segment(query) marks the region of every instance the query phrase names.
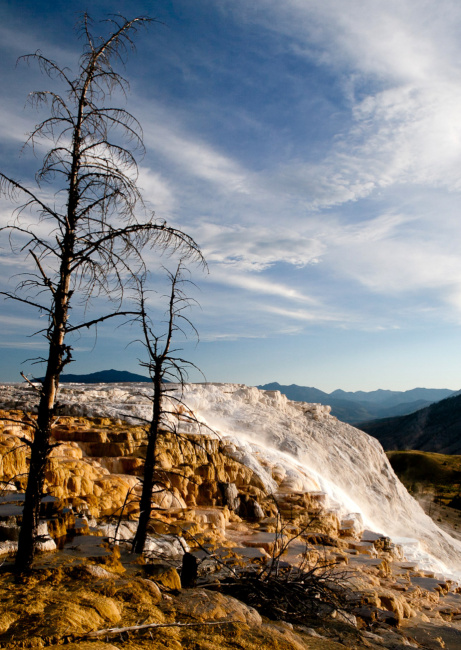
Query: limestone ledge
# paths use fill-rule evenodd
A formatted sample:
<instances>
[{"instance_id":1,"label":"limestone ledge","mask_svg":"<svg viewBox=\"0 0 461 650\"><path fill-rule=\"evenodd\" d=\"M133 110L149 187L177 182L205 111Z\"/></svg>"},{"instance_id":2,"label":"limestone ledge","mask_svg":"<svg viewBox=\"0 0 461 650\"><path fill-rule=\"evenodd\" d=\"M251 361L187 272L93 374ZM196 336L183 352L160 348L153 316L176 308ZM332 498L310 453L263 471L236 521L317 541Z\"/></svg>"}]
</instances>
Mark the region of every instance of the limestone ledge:
<instances>
[{"instance_id":1,"label":"limestone ledge","mask_svg":"<svg viewBox=\"0 0 461 650\"><path fill-rule=\"evenodd\" d=\"M136 516L140 486L138 477L142 476L147 436L142 428L106 418L90 418L65 416L59 419L53 430L53 438L60 443L52 452L46 472L46 491L82 513L97 517L114 515L125 505L125 516ZM275 504L267 496L267 488L257 473L239 461L234 446L227 442L201 435L185 436L180 440L168 433L160 436L157 458L158 478L165 490L158 485L154 495L154 502L162 509L192 509L198 507L224 506L226 502L224 491L226 486L232 485L248 509L256 509L260 517L269 516L275 512ZM0 412L0 417L5 418L0 424L0 478L9 489L24 489L28 465L27 448L22 439L30 438L31 432L27 417L19 411ZM322 509L319 497L299 493L289 502L282 495L295 492L301 488L292 477L287 477L284 468L261 459L260 463L280 488L281 497L279 508L289 508L293 520L299 519L307 510L314 512ZM202 513L196 521L205 521Z\"/></svg>"}]
</instances>

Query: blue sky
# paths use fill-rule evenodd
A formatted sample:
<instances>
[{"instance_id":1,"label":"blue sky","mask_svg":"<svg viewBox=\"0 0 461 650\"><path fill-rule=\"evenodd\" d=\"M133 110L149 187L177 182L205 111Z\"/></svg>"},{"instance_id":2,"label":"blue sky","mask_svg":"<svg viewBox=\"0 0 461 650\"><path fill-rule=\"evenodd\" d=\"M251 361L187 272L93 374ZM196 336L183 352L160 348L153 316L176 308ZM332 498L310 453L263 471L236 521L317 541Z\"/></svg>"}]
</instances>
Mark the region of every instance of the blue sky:
<instances>
[{"instance_id":1,"label":"blue sky","mask_svg":"<svg viewBox=\"0 0 461 650\"><path fill-rule=\"evenodd\" d=\"M461 41L461 6L457 1L299 0L194 0L94 2L89 10L96 20L114 11L129 16L147 14L160 20L136 39L137 52L129 57L125 72L132 86L126 106L142 123L147 153L140 163L140 184L156 215L193 236L201 246L209 265L209 274L191 266L192 278L199 288L191 291L202 307L189 313L202 339L184 343L184 355L202 368L207 380L257 384L271 381L315 386L324 390L409 389L416 386L459 388L461 360ZM38 118L30 108L23 109L28 91L48 88L50 82L33 67L15 66L16 57L37 49L75 70L80 44L72 29L78 13L88 8L84 2L30 2L17 0L0 5L0 31L2 106L0 118L0 169L30 185L39 162L29 149L20 154L21 143ZM31 371L25 359L38 356L44 348L40 337L28 337L39 327L36 313L8 301L0 304L0 380L17 380L19 370ZM110 367L138 372L139 348L126 344L138 335L131 327L106 327L75 341L75 362L67 372L88 372ZM11 254L4 236L0 243L0 283L4 290L10 277L27 267L23 259ZM163 291L159 265L173 265L154 251L147 256L153 272L152 288ZM1 201L1 219L6 224L12 212L9 202Z\"/></svg>"}]
</instances>

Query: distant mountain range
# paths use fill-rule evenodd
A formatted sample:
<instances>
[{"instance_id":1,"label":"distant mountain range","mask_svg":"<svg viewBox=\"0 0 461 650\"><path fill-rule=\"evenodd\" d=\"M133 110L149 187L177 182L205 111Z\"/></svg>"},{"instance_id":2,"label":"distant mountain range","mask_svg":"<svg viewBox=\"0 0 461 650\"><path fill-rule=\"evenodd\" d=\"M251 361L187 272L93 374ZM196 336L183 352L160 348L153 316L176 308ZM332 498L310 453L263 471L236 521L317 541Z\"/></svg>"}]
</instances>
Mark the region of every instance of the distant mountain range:
<instances>
[{"instance_id":1,"label":"distant mountain range","mask_svg":"<svg viewBox=\"0 0 461 650\"><path fill-rule=\"evenodd\" d=\"M386 450L405 450L409 449L448 454L461 454L461 395L456 395L433 404L414 413L401 417L395 417L360 423L359 428L377 438Z\"/></svg>"},{"instance_id":2,"label":"distant mountain range","mask_svg":"<svg viewBox=\"0 0 461 650\"><path fill-rule=\"evenodd\" d=\"M367 392L362 391L348 392L338 389L329 394L315 388L300 386L294 384L287 386L275 382L258 386L258 388L266 390L277 390L292 400L318 403L331 406L331 413L342 421L353 424L380 418L386 418L404 415L412 413L433 403L455 394L451 389L435 389L417 388L405 391L378 390Z\"/></svg>"},{"instance_id":3,"label":"distant mountain range","mask_svg":"<svg viewBox=\"0 0 461 650\"><path fill-rule=\"evenodd\" d=\"M60 383L83 383L87 384L106 383L139 382L151 382L151 378L126 371L120 371L112 369L88 374L62 374L60 378Z\"/></svg>"},{"instance_id":4,"label":"distant mountain range","mask_svg":"<svg viewBox=\"0 0 461 650\"><path fill-rule=\"evenodd\" d=\"M287 386L274 382L257 387L264 390L277 390L284 394L291 400L330 405L332 414L342 421L353 424L378 439L386 450L401 449L413 449L451 454L461 454L461 395L449 389L435 389L417 388L403 392L386 390L348 392L341 390L336 390L329 394L313 387L305 387L294 384ZM86 384L136 382L151 382L150 378L139 374L111 369L87 374L63 374L60 379L61 383L82 383Z\"/></svg>"}]
</instances>

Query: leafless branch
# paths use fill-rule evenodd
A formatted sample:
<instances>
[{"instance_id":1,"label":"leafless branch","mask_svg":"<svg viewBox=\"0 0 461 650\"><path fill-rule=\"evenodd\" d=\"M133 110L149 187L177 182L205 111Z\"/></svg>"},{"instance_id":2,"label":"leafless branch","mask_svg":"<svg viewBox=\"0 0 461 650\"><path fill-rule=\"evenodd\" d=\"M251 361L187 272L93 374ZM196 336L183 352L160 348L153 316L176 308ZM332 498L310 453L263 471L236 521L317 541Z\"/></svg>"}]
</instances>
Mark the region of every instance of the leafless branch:
<instances>
[{"instance_id":1,"label":"leafless branch","mask_svg":"<svg viewBox=\"0 0 461 650\"><path fill-rule=\"evenodd\" d=\"M68 333L76 331L86 327L89 328L94 325L112 318L122 316L132 315L136 315L138 312L128 311L117 311L119 312L112 313L80 324L76 326L71 327L67 327L66 330Z\"/></svg>"},{"instance_id":2,"label":"leafless branch","mask_svg":"<svg viewBox=\"0 0 461 650\"><path fill-rule=\"evenodd\" d=\"M152 623L132 626L121 628L109 628L90 632L81 636L84 637L93 638L110 634L121 634L125 632L137 631L147 629L153 629L173 627L203 627L237 623L235 620L224 619L220 621L210 621L191 623L181 623L177 622L171 623Z\"/></svg>"}]
</instances>

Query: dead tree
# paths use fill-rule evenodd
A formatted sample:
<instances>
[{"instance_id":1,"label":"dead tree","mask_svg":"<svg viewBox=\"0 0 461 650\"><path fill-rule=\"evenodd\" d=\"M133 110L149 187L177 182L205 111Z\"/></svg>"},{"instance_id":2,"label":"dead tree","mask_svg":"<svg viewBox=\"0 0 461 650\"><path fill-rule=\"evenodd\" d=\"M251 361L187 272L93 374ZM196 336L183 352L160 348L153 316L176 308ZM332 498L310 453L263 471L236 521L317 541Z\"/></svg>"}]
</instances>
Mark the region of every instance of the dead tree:
<instances>
[{"instance_id":1,"label":"dead tree","mask_svg":"<svg viewBox=\"0 0 461 650\"><path fill-rule=\"evenodd\" d=\"M146 295L141 285L140 292L140 310L138 319L141 325L143 336L141 340L147 353L148 360L140 364L148 369L153 383L153 414L148 430L148 438L140 504L140 515L136 534L133 543L133 552L143 553L152 506L152 494L155 483L156 455L159 436L162 430L172 430L172 425L167 421L172 409L171 398L164 399L169 389L165 380L178 382L182 385L187 378L187 369L195 366L177 355L178 350L172 347L175 336L179 333L185 334L180 324L187 324L198 337L197 331L183 312L191 306L191 299L186 296L183 287L189 280L184 277L184 266L181 260L174 274L169 272L170 290L165 332L161 334L156 334L146 306Z\"/></svg>"},{"instance_id":2,"label":"dead tree","mask_svg":"<svg viewBox=\"0 0 461 650\"><path fill-rule=\"evenodd\" d=\"M45 377L39 389L37 418L34 427L29 474L16 565L17 570L25 570L31 567L46 465L52 445L50 441L60 374L73 357L69 335L118 315L134 312L122 311L123 291L132 278L144 273L141 251L147 245L155 245L163 249L179 249L182 254L202 258L198 247L191 238L148 215L137 184L137 155L143 152L142 131L136 119L124 108L111 107L111 96L128 91L127 81L115 70L114 65L122 63L127 52L133 48L133 35L152 20L141 16L128 20L119 16L105 21L109 35L93 37L90 20L85 13L79 29L84 42L76 76L39 52L23 57L24 61L38 63L41 71L62 87L62 92L44 91L30 93L32 105L48 106L49 116L36 126L26 142L32 145L48 143L48 148L36 176L37 188L33 190L4 174L0 174L0 191L19 203L13 222L1 230L9 232L13 251L29 255L31 270L12 292L2 294L8 298L30 306L46 316L48 325L41 332L47 338L47 357L37 360L46 364ZM88 309L90 297L103 296L113 301L108 313L76 322L70 321L71 308L83 303ZM45 183L49 184L52 197L48 200L42 190Z\"/></svg>"}]
</instances>

